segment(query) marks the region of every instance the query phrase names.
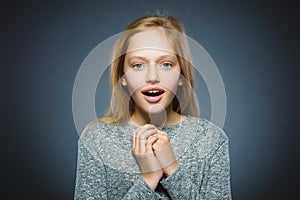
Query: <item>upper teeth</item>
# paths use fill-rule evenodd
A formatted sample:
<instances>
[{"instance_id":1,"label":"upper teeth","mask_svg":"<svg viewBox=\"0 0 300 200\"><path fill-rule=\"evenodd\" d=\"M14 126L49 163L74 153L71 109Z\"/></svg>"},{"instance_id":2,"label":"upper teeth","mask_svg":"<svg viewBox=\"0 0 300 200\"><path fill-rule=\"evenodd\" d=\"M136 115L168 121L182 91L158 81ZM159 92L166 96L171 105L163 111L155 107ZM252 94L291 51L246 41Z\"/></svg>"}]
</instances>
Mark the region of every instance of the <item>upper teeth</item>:
<instances>
[{"instance_id":1,"label":"upper teeth","mask_svg":"<svg viewBox=\"0 0 300 200\"><path fill-rule=\"evenodd\" d=\"M157 93L161 91L158 90L151 90L147 92L151 93Z\"/></svg>"}]
</instances>

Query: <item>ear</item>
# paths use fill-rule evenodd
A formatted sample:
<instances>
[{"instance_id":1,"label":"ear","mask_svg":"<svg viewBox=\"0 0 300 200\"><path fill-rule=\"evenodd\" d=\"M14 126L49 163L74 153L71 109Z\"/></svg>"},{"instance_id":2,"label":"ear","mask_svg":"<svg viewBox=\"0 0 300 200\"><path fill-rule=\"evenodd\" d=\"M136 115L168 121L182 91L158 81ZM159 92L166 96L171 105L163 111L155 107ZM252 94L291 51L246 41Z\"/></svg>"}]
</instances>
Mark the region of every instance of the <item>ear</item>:
<instances>
[{"instance_id":1,"label":"ear","mask_svg":"<svg viewBox=\"0 0 300 200\"><path fill-rule=\"evenodd\" d=\"M183 81L181 77L178 82L178 86L182 86L183 85Z\"/></svg>"},{"instance_id":2,"label":"ear","mask_svg":"<svg viewBox=\"0 0 300 200\"><path fill-rule=\"evenodd\" d=\"M125 77L121 78L121 82L122 86L127 86L127 82L125 78L123 78Z\"/></svg>"}]
</instances>

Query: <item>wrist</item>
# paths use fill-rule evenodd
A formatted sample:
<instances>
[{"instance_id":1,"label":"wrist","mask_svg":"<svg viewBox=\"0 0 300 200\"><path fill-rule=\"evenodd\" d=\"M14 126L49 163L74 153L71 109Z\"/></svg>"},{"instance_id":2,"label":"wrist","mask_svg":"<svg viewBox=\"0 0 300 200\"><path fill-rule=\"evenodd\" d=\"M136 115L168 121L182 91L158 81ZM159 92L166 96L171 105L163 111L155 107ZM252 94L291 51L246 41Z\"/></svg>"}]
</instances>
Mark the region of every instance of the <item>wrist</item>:
<instances>
[{"instance_id":1,"label":"wrist","mask_svg":"<svg viewBox=\"0 0 300 200\"><path fill-rule=\"evenodd\" d=\"M156 179L150 178L146 175L145 174L141 174L141 176L145 183L153 190L154 190L156 189L160 179Z\"/></svg>"},{"instance_id":2,"label":"wrist","mask_svg":"<svg viewBox=\"0 0 300 200\"><path fill-rule=\"evenodd\" d=\"M177 161L174 162L170 165L164 168L163 169L164 175L167 177L171 176L174 172L178 169L179 165Z\"/></svg>"}]
</instances>

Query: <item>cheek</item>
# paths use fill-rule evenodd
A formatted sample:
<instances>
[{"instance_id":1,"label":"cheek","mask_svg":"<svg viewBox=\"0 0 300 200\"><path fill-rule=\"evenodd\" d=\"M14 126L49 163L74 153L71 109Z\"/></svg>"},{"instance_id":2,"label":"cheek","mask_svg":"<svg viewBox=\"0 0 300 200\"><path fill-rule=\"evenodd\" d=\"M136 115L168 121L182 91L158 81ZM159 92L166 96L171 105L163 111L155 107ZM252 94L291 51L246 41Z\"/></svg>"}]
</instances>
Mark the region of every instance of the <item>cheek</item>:
<instances>
[{"instance_id":1,"label":"cheek","mask_svg":"<svg viewBox=\"0 0 300 200\"><path fill-rule=\"evenodd\" d=\"M145 72L141 71L138 72L134 71L128 71L124 76L127 82L127 84L128 90L131 96L133 92L137 90L145 84Z\"/></svg>"},{"instance_id":2,"label":"cheek","mask_svg":"<svg viewBox=\"0 0 300 200\"><path fill-rule=\"evenodd\" d=\"M175 95L178 87L178 85L180 74L177 70L172 70L170 71L162 72L163 74L161 76L160 80L161 84L171 92Z\"/></svg>"},{"instance_id":3,"label":"cheek","mask_svg":"<svg viewBox=\"0 0 300 200\"><path fill-rule=\"evenodd\" d=\"M180 76L180 72L177 70L160 70L157 72L159 77L160 83L159 81L158 85L161 85L167 89L174 94L176 94L177 89ZM123 77L126 79L128 90L131 96L136 90L146 85L147 83L145 82L147 74L147 71L136 71L132 70L127 72L126 73Z\"/></svg>"}]
</instances>

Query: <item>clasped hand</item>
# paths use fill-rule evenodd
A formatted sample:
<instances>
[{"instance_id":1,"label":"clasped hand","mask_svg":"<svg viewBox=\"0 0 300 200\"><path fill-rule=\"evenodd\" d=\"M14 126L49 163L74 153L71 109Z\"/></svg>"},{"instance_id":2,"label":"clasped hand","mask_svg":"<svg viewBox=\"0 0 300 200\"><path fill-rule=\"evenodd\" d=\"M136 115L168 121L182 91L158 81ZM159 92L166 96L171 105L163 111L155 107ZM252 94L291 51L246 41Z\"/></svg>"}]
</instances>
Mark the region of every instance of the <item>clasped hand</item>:
<instances>
[{"instance_id":1,"label":"clasped hand","mask_svg":"<svg viewBox=\"0 0 300 200\"><path fill-rule=\"evenodd\" d=\"M134 156L138 163L141 170L141 175L144 180L152 189L155 189L159 181L162 177L164 175L168 177L178 168L178 164L174 155L169 139L168 135L166 132L158 130L156 126L149 124L140 127L135 130L132 135L132 151Z\"/></svg>"}]
</instances>

